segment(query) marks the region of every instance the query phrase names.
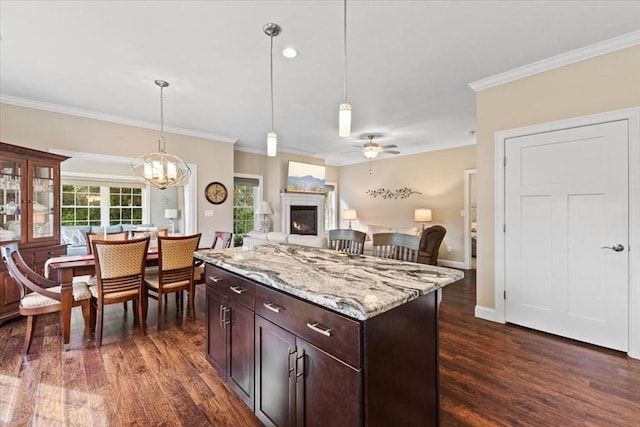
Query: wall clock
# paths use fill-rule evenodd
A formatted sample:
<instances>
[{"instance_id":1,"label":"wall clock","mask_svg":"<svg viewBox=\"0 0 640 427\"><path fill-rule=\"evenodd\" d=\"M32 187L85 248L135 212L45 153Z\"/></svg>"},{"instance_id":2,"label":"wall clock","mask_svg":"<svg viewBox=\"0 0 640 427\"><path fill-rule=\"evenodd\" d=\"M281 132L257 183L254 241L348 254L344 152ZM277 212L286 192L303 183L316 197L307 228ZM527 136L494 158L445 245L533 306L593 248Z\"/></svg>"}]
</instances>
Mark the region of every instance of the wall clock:
<instances>
[{"instance_id":1,"label":"wall clock","mask_svg":"<svg viewBox=\"0 0 640 427\"><path fill-rule=\"evenodd\" d=\"M206 187L205 192L205 196L208 201L213 204L222 204L227 198L228 194L227 189L225 185L219 182L210 182Z\"/></svg>"}]
</instances>

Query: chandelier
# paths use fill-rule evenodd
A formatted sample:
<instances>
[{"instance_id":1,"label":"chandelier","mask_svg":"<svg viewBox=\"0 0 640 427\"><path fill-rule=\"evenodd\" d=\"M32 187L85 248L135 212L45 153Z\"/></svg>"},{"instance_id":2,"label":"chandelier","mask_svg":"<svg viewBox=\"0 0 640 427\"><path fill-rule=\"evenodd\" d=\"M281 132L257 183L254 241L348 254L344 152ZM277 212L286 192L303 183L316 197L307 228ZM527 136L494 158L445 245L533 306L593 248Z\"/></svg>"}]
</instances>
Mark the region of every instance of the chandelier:
<instances>
[{"instance_id":1,"label":"chandelier","mask_svg":"<svg viewBox=\"0 0 640 427\"><path fill-rule=\"evenodd\" d=\"M155 84L160 87L160 97L161 133L158 142L158 151L145 154L139 157L132 162L132 170L136 177L143 182L151 185L160 189L164 189L183 185L188 179L191 173L190 169L183 160L176 156L166 152L166 141L164 136L163 99L163 89L169 86L168 82L161 80L155 80Z\"/></svg>"}]
</instances>

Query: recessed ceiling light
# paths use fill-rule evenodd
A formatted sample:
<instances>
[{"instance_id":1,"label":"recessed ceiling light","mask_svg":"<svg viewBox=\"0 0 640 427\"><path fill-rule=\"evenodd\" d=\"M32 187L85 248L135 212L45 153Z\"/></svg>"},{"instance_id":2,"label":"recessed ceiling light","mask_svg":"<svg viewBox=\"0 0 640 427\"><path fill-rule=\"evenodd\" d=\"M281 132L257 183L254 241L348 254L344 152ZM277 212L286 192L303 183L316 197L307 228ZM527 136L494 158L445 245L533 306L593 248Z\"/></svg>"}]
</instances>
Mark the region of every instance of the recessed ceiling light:
<instances>
[{"instance_id":1,"label":"recessed ceiling light","mask_svg":"<svg viewBox=\"0 0 640 427\"><path fill-rule=\"evenodd\" d=\"M297 50L291 47L288 47L284 49L282 53L286 58L293 58L297 56L298 54Z\"/></svg>"}]
</instances>

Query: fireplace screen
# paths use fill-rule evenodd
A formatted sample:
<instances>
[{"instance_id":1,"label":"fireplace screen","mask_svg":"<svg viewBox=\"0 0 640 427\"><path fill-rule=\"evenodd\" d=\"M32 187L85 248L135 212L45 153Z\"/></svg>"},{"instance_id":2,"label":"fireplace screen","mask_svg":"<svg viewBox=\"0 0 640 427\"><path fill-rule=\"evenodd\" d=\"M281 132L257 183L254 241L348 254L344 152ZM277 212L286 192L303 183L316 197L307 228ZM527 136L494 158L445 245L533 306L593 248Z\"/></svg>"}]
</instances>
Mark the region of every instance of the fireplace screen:
<instances>
[{"instance_id":1,"label":"fireplace screen","mask_svg":"<svg viewBox=\"0 0 640 427\"><path fill-rule=\"evenodd\" d=\"M290 234L313 235L317 235L317 206L290 206Z\"/></svg>"}]
</instances>

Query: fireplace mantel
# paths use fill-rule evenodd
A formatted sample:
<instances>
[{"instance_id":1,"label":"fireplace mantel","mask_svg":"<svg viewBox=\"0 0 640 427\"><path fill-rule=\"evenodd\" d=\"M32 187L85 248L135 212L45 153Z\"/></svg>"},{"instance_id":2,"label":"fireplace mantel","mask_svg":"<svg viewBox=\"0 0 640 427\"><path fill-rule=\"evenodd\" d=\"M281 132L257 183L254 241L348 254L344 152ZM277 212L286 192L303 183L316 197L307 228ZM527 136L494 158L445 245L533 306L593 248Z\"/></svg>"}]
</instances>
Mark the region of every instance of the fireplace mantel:
<instances>
[{"instance_id":1,"label":"fireplace mantel","mask_svg":"<svg viewBox=\"0 0 640 427\"><path fill-rule=\"evenodd\" d=\"M318 194L287 192L281 193L282 203L282 231L289 234L291 217L291 206L317 206L317 226L318 236L322 236L324 233L324 208L325 198L324 194Z\"/></svg>"}]
</instances>

